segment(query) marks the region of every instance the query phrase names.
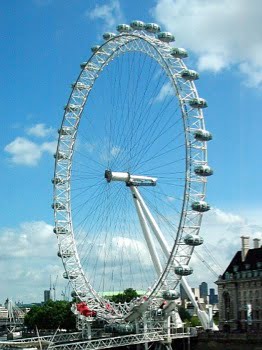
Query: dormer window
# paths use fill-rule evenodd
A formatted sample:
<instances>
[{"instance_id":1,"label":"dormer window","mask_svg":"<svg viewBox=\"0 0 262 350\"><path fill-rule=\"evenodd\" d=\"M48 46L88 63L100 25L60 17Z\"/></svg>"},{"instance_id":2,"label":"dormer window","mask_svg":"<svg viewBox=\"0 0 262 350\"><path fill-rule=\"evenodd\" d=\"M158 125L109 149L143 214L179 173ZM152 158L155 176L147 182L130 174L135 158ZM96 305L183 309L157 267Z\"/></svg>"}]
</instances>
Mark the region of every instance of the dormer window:
<instances>
[{"instance_id":1,"label":"dormer window","mask_svg":"<svg viewBox=\"0 0 262 350\"><path fill-rule=\"evenodd\" d=\"M245 264L245 268L246 270L250 269L250 264Z\"/></svg>"},{"instance_id":2,"label":"dormer window","mask_svg":"<svg viewBox=\"0 0 262 350\"><path fill-rule=\"evenodd\" d=\"M257 262L257 268L259 268L259 270L262 266L262 262Z\"/></svg>"},{"instance_id":3,"label":"dormer window","mask_svg":"<svg viewBox=\"0 0 262 350\"><path fill-rule=\"evenodd\" d=\"M227 272L225 274L225 278L227 281L230 277L230 274L231 273Z\"/></svg>"},{"instance_id":4,"label":"dormer window","mask_svg":"<svg viewBox=\"0 0 262 350\"><path fill-rule=\"evenodd\" d=\"M233 267L233 271L236 272L238 271L239 266L238 265L234 265Z\"/></svg>"}]
</instances>

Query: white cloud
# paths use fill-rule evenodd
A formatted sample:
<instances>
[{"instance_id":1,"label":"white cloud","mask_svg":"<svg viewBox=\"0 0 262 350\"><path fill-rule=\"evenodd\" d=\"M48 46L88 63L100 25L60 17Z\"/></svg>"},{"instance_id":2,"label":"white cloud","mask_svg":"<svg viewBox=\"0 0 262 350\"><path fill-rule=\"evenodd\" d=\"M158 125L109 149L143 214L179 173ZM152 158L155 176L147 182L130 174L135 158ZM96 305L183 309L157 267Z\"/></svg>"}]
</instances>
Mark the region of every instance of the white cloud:
<instances>
[{"instance_id":1,"label":"white cloud","mask_svg":"<svg viewBox=\"0 0 262 350\"><path fill-rule=\"evenodd\" d=\"M174 89L172 87L170 82L167 82L162 86L158 95L155 100L155 102L163 102L167 97L175 95L174 94Z\"/></svg>"},{"instance_id":2,"label":"white cloud","mask_svg":"<svg viewBox=\"0 0 262 350\"><path fill-rule=\"evenodd\" d=\"M118 260L115 257L119 257L118 262L122 269L122 261L120 261L120 257L122 256L124 251L128 260L134 264L137 263L138 255L143 262L145 266L153 266L145 243L139 240L135 239L131 239L127 237L121 236L116 236L112 238L111 246L111 250L114 254L108 254L108 244L106 243L100 242L96 244L96 251L92 254L97 256L99 261L103 264L106 255L107 259L107 263L110 264L110 262ZM97 260L93 255L94 261Z\"/></svg>"},{"instance_id":3,"label":"white cloud","mask_svg":"<svg viewBox=\"0 0 262 350\"><path fill-rule=\"evenodd\" d=\"M29 140L29 139L22 137L18 137L13 141L5 146L4 150L11 156L10 161L15 164L21 165L32 166L36 166L40 160L44 152L54 153L56 146L56 141L49 142L45 142L41 144L38 144Z\"/></svg>"},{"instance_id":4,"label":"white cloud","mask_svg":"<svg viewBox=\"0 0 262 350\"><path fill-rule=\"evenodd\" d=\"M198 58L198 67L201 71L206 70L217 72L223 69L231 67L236 67L243 76L246 84L254 87L262 84L262 44L261 40L262 32L262 26L260 25L262 9L260 0L222 0L218 1L188 0L158 0L155 7L152 10L152 14L160 24L168 30L174 33L178 42L178 46L183 46L194 52Z\"/></svg>"},{"instance_id":5,"label":"white cloud","mask_svg":"<svg viewBox=\"0 0 262 350\"><path fill-rule=\"evenodd\" d=\"M198 66L199 70L204 71L209 71L218 72L227 66L227 63L225 58L221 56L217 55L219 54L207 53L209 54L204 54L199 57L198 62Z\"/></svg>"},{"instance_id":6,"label":"white cloud","mask_svg":"<svg viewBox=\"0 0 262 350\"><path fill-rule=\"evenodd\" d=\"M103 5L96 5L94 9L90 11L86 12L86 16L91 19L94 20L102 20L104 23L104 29L109 30L114 30L117 24L121 23L123 20L123 14L121 10L120 3L118 0L113 0L108 3Z\"/></svg>"},{"instance_id":7,"label":"white cloud","mask_svg":"<svg viewBox=\"0 0 262 350\"><path fill-rule=\"evenodd\" d=\"M116 146L113 146L110 151L110 154L114 157L118 155L121 151L121 148Z\"/></svg>"},{"instance_id":8,"label":"white cloud","mask_svg":"<svg viewBox=\"0 0 262 350\"><path fill-rule=\"evenodd\" d=\"M206 219L205 217L206 222L210 225L214 224L223 225L233 224L234 225L244 225L246 220L239 215L238 215L230 213L227 213L217 208L215 208L206 214Z\"/></svg>"},{"instance_id":9,"label":"white cloud","mask_svg":"<svg viewBox=\"0 0 262 350\"><path fill-rule=\"evenodd\" d=\"M85 144L84 142L84 147L87 152L91 154L96 150L97 146L95 143L91 143L87 142ZM79 144L78 145L79 147Z\"/></svg>"},{"instance_id":10,"label":"white cloud","mask_svg":"<svg viewBox=\"0 0 262 350\"><path fill-rule=\"evenodd\" d=\"M122 151L120 147L115 145L116 146L110 145L105 144L104 146L100 147L100 149L97 149L98 153L99 153L99 157L102 162L109 162L116 158L121 152Z\"/></svg>"},{"instance_id":11,"label":"white cloud","mask_svg":"<svg viewBox=\"0 0 262 350\"><path fill-rule=\"evenodd\" d=\"M45 142L41 144L41 149L42 151L46 151L51 154L54 154L56 151L57 145L57 141L52 141L50 142Z\"/></svg>"},{"instance_id":12,"label":"white cloud","mask_svg":"<svg viewBox=\"0 0 262 350\"><path fill-rule=\"evenodd\" d=\"M0 231L0 245L2 250L1 257L47 257L51 255L50 249L56 244L54 237L53 230L52 226L42 221L35 221L33 222L26 222L22 223L16 228L2 228Z\"/></svg>"},{"instance_id":13,"label":"white cloud","mask_svg":"<svg viewBox=\"0 0 262 350\"><path fill-rule=\"evenodd\" d=\"M39 302L43 300L43 291L49 288L50 275L54 279L58 274L59 286L61 281L64 282L62 278L63 268L59 258L57 256L57 245L56 238L53 232L53 226L43 221L35 221L31 222L24 222L16 227L6 227L0 229L0 244L1 248L0 265L0 272L3 282L0 291L0 304L6 297L10 297L14 300L22 300L25 302Z\"/></svg>"},{"instance_id":14,"label":"white cloud","mask_svg":"<svg viewBox=\"0 0 262 350\"><path fill-rule=\"evenodd\" d=\"M250 248L253 248L253 239L258 238L262 240L262 225L261 216L259 216L259 220L256 220L256 224L253 224L253 218L252 221L247 220L246 216L234 213L226 212L220 209L216 208L205 214L204 215L200 234L204 239L204 245L194 248L211 268L217 272L217 275L222 274L230 262L237 251L241 250L241 241L240 237L247 234L250 238ZM203 281L208 282L211 287L216 278L200 260L197 256L194 256L191 263L195 273L190 277L191 285L196 287Z\"/></svg>"},{"instance_id":15,"label":"white cloud","mask_svg":"<svg viewBox=\"0 0 262 350\"><path fill-rule=\"evenodd\" d=\"M42 123L39 123L31 127L26 129L26 133L31 136L34 136L42 138L52 135L54 133L54 129L50 127L46 127L46 125Z\"/></svg>"},{"instance_id":16,"label":"white cloud","mask_svg":"<svg viewBox=\"0 0 262 350\"><path fill-rule=\"evenodd\" d=\"M17 137L16 139L6 146L4 150L11 155L11 162L17 164L21 164L31 166L36 166L42 155L42 151L40 146L35 143L25 138L21 137Z\"/></svg>"}]
</instances>

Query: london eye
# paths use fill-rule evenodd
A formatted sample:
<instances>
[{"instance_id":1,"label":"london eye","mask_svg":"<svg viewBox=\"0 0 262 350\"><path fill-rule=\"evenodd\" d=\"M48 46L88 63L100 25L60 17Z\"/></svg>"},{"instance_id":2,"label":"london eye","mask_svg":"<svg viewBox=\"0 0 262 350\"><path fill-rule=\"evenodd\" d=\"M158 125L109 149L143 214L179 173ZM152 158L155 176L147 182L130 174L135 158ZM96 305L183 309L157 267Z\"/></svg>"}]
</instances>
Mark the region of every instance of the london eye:
<instances>
[{"instance_id":1,"label":"london eye","mask_svg":"<svg viewBox=\"0 0 262 350\"><path fill-rule=\"evenodd\" d=\"M175 308L175 300L179 295L177 288L180 282L189 293L185 276L194 273L190 261L194 248L204 242L199 234L202 216L210 207L206 200L206 178L214 173L207 160L207 144L213 137L205 126L203 111L207 106L207 101L199 95L194 82L199 78L199 74L186 66L187 50L173 46L175 39L171 33L162 31L157 24L134 21L129 24L118 24L116 33L106 32L103 36L103 43L92 47L90 58L80 65L80 73L72 85L72 90L64 110L55 158L53 210L55 219L54 231L58 241L58 255L62 260L65 269L64 278L70 281L74 296L87 304L92 313L105 320L132 323L146 311L162 309L167 318ZM113 303L107 295L118 293L128 288L132 288L140 292L141 297L123 305Z\"/></svg>"}]
</instances>

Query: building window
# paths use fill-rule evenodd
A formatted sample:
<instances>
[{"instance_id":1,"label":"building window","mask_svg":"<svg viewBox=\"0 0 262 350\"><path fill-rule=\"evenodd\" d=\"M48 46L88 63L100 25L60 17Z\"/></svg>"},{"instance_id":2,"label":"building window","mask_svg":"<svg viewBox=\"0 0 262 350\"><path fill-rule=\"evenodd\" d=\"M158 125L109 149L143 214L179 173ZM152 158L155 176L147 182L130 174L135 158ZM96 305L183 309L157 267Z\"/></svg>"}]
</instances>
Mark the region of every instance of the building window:
<instances>
[{"instance_id":1,"label":"building window","mask_svg":"<svg viewBox=\"0 0 262 350\"><path fill-rule=\"evenodd\" d=\"M228 292L224 292L223 295L224 308L225 312L225 320L230 320L230 296Z\"/></svg>"}]
</instances>

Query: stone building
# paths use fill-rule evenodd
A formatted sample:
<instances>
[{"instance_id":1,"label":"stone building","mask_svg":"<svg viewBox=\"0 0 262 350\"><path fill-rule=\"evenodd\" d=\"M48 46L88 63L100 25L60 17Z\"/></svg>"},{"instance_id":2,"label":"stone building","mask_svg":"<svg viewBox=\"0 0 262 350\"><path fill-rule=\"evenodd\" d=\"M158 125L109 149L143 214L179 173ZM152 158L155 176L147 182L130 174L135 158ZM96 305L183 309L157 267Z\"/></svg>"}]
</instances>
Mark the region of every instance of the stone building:
<instances>
[{"instance_id":1,"label":"stone building","mask_svg":"<svg viewBox=\"0 0 262 350\"><path fill-rule=\"evenodd\" d=\"M8 311L4 306L0 305L0 319L6 319L8 316Z\"/></svg>"},{"instance_id":2,"label":"stone building","mask_svg":"<svg viewBox=\"0 0 262 350\"><path fill-rule=\"evenodd\" d=\"M250 238L247 236L242 236L242 249L236 253L232 260L223 274L221 275L216 283L218 285L219 307L219 323L220 329L229 330L262 330L262 249L259 239L254 239L254 245L252 250L249 245Z\"/></svg>"}]
</instances>

